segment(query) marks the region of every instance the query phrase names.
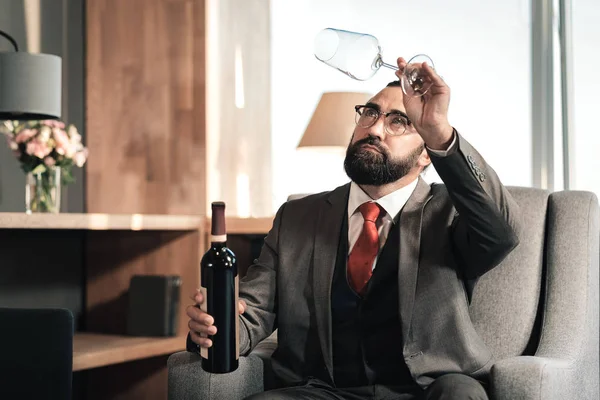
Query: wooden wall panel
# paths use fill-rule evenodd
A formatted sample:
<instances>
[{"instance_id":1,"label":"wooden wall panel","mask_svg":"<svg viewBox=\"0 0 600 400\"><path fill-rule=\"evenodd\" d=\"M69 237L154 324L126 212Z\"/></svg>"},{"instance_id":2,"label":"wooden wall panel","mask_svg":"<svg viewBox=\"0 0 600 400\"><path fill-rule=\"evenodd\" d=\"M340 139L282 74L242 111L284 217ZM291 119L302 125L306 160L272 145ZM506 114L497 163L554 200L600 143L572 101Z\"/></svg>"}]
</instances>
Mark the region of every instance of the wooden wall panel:
<instances>
[{"instance_id":1,"label":"wooden wall panel","mask_svg":"<svg viewBox=\"0 0 600 400\"><path fill-rule=\"evenodd\" d=\"M166 0L95 0L87 2L86 129L90 155L87 165L87 212L120 213L203 214L206 208L205 159L205 0L170 1Z\"/></svg>"}]
</instances>

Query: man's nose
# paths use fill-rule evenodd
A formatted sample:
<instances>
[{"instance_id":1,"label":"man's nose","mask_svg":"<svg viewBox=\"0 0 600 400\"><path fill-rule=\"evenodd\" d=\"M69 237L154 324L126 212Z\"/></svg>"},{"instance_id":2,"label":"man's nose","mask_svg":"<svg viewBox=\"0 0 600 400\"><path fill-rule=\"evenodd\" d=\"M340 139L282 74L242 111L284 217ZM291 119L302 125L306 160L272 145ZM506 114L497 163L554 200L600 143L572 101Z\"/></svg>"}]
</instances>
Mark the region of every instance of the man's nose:
<instances>
[{"instance_id":1,"label":"man's nose","mask_svg":"<svg viewBox=\"0 0 600 400\"><path fill-rule=\"evenodd\" d=\"M374 136L378 137L381 141L385 140L386 131L385 133L385 118L381 117L375 121L375 123L368 129L368 134Z\"/></svg>"}]
</instances>

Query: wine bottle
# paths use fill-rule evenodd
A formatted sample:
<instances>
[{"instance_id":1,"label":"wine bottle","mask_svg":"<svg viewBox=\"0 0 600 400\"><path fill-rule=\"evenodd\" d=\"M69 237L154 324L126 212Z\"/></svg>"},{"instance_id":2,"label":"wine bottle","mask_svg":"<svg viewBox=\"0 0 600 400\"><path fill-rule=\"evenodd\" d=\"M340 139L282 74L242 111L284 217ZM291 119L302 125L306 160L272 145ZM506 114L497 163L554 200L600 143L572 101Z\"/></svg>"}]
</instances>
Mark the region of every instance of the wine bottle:
<instances>
[{"instance_id":1,"label":"wine bottle","mask_svg":"<svg viewBox=\"0 0 600 400\"><path fill-rule=\"evenodd\" d=\"M235 254L226 246L225 203L221 202L212 202L211 248L203 255L201 262L201 282L200 286L205 300L201 306L204 311L213 317L218 332L214 335L207 335L212 342L212 347L201 349L202 367L205 371L213 373L228 373L237 369L239 361L239 327L238 304L238 272Z\"/></svg>"}]
</instances>

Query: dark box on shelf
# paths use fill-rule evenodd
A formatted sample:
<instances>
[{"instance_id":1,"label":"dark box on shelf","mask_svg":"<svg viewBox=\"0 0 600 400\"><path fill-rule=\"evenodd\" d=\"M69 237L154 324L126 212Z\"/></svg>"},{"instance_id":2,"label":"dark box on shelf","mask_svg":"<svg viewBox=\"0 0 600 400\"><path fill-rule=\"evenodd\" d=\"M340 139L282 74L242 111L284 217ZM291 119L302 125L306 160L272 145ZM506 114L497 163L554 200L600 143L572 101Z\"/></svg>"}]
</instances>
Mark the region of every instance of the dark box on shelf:
<instances>
[{"instance_id":1,"label":"dark box on shelf","mask_svg":"<svg viewBox=\"0 0 600 400\"><path fill-rule=\"evenodd\" d=\"M127 323L127 334L134 336L175 336L177 331L181 281L180 275L134 275L130 281Z\"/></svg>"}]
</instances>

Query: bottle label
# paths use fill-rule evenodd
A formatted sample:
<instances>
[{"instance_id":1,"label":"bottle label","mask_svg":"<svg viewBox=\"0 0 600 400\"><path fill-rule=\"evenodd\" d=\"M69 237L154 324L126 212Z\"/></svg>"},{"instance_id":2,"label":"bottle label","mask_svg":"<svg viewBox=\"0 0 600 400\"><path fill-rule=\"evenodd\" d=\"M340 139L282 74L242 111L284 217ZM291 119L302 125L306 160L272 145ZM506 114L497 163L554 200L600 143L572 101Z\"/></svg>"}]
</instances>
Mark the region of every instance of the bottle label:
<instances>
[{"instance_id":1,"label":"bottle label","mask_svg":"<svg viewBox=\"0 0 600 400\"><path fill-rule=\"evenodd\" d=\"M205 287L201 286L200 291L202 295L203 301L200 305L200 309L205 312L207 312L207 290ZM201 349L200 354L202 358L207 359L208 359L208 350L203 347L199 348ZM203 337L207 337L207 335L202 333L201 336Z\"/></svg>"},{"instance_id":2,"label":"bottle label","mask_svg":"<svg viewBox=\"0 0 600 400\"><path fill-rule=\"evenodd\" d=\"M213 243L223 243L227 241L227 235L210 235L210 242Z\"/></svg>"},{"instance_id":3,"label":"bottle label","mask_svg":"<svg viewBox=\"0 0 600 400\"><path fill-rule=\"evenodd\" d=\"M238 313L239 315L239 275L236 275L235 280L235 304L234 302L236 309L236 321L235 325L236 333L236 359L239 359L240 348L239 329L239 323L240 319Z\"/></svg>"}]
</instances>

